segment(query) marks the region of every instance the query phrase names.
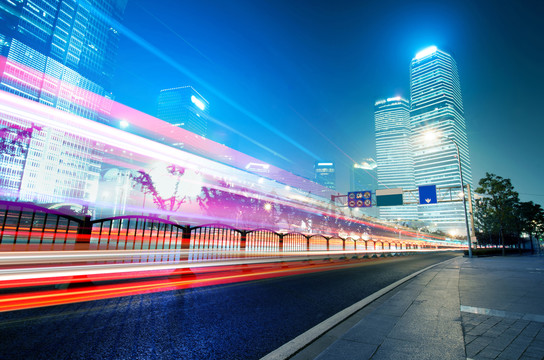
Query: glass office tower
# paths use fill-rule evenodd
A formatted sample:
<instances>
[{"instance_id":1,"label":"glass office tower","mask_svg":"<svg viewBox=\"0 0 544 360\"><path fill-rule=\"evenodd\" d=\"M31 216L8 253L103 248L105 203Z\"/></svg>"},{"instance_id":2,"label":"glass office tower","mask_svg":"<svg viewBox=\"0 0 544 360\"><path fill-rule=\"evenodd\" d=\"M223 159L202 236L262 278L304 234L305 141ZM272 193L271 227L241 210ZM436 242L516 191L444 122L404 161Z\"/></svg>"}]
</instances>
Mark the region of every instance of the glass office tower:
<instances>
[{"instance_id":1,"label":"glass office tower","mask_svg":"<svg viewBox=\"0 0 544 360\"><path fill-rule=\"evenodd\" d=\"M459 147L463 174L465 183L472 184L472 178L466 127L464 116L460 85L456 62L451 55L438 49L434 46L417 53L410 65L410 94L411 98L410 119L414 159L414 172L416 185L436 185L438 189L445 189L441 195L439 190L439 197L446 196L448 188L457 195L461 189L456 150L453 140ZM419 219L434 225L439 229L451 234L463 234L465 226L463 205L461 201L419 206ZM432 142L426 134L433 133L435 138Z\"/></svg>"},{"instance_id":2,"label":"glass office tower","mask_svg":"<svg viewBox=\"0 0 544 360\"><path fill-rule=\"evenodd\" d=\"M128 0L91 0L87 1L67 0L41 0L37 1L23 0L15 2L2 0L0 8L0 54L3 58L0 62L0 89L36 101L94 120L103 120L109 104L103 97L111 98L111 85L119 39L119 34L115 25L121 18Z\"/></svg>"},{"instance_id":3,"label":"glass office tower","mask_svg":"<svg viewBox=\"0 0 544 360\"><path fill-rule=\"evenodd\" d=\"M8 1L0 0L0 89L37 102L89 119L107 123L112 102L111 85L120 34L115 26L121 19L127 0L32 0ZM71 199L95 201L102 151L96 144L58 129L44 128L39 131L34 131L25 154L0 157L0 183L9 185L9 191L0 195L5 198L41 202L56 202ZM28 128L33 125L25 120L0 114L0 128Z\"/></svg>"},{"instance_id":4,"label":"glass office tower","mask_svg":"<svg viewBox=\"0 0 544 360\"><path fill-rule=\"evenodd\" d=\"M315 161L314 167L315 181L319 184L336 191L336 175L335 166L334 162L330 161Z\"/></svg>"},{"instance_id":5,"label":"glass office tower","mask_svg":"<svg viewBox=\"0 0 544 360\"><path fill-rule=\"evenodd\" d=\"M409 105L408 101L399 97L395 97L376 101L375 106L376 157L377 165L378 189L401 188L405 190L411 190L415 188L410 126ZM417 219L417 207L413 205L405 205L401 206L379 207L379 215L381 219L400 222L412 221Z\"/></svg>"},{"instance_id":6,"label":"glass office tower","mask_svg":"<svg viewBox=\"0 0 544 360\"><path fill-rule=\"evenodd\" d=\"M207 100L191 86L184 86L175 88L161 90L158 99L158 108L157 117L173 125L192 132L205 138L207 134L207 119L209 112L209 104ZM183 144L176 144L180 147L183 147Z\"/></svg>"}]
</instances>

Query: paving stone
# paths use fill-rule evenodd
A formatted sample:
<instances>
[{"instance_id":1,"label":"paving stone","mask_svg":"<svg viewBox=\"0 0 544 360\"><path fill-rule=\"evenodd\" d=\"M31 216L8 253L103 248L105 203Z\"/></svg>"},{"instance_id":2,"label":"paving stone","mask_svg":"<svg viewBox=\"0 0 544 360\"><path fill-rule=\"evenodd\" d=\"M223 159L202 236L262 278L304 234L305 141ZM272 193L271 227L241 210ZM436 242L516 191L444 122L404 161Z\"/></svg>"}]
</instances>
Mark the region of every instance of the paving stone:
<instances>
[{"instance_id":1,"label":"paving stone","mask_svg":"<svg viewBox=\"0 0 544 360\"><path fill-rule=\"evenodd\" d=\"M482 324L477 326L467 333L470 335L477 336L481 336L491 328L490 325Z\"/></svg>"},{"instance_id":2,"label":"paving stone","mask_svg":"<svg viewBox=\"0 0 544 360\"><path fill-rule=\"evenodd\" d=\"M389 316L373 314L369 314L365 319L365 321L361 321L350 329L342 338L349 341L355 341L370 344L380 345L396 324L399 319L398 317Z\"/></svg>"},{"instance_id":3,"label":"paving stone","mask_svg":"<svg viewBox=\"0 0 544 360\"><path fill-rule=\"evenodd\" d=\"M316 356L316 360L331 360L358 359L370 359L372 355L376 350L378 346L369 344L362 343L341 339L336 341L317 357Z\"/></svg>"},{"instance_id":4,"label":"paving stone","mask_svg":"<svg viewBox=\"0 0 544 360\"><path fill-rule=\"evenodd\" d=\"M465 346L465 349L467 357L472 358L473 358L485 348L486 348L486 345L479 342L477 342L473 341L473 342Z\"/></svg>"},{"instance_id":5,"label":"paving stone","mask_svg":"<svg viewBox=\"0 0 544 360\"><path fill-rule=\"evenodd\" d=\"M523 354L520 359L521 360L541 360L544 358L541 356L534 356Z\"/></svg>"},{"instance_id":6,"label":"paving stone","mask_svg":"<svg viewBox=\"0 0 544 360\"><path fill-rule=\"evenodd\" d=\"M481 351L478 355L478 358L483 357L494 359L498 356L499 356L501 352L497 350L491 349L487 347Z\"/></svg>"},{"instance_id":7,"label":"paving stone","mask_svg":"<svg viewBox=\"0 0 544 360\"><path fill-rule=\"evenodd\" d=\"M544 307L535 307L533 303L544 304L544 292L539 284L544 284L544 272L526 272L528 266L544 269L544 258L529 257L517 258L512 257L499 258L461 259L462 267L438 267L415 278L388 300L388 306L383 306L374 313L375 328L360 323L345 334L343 340L356 340L344 344L356 343L377 346L372 356L372 360L389 359L471 359L475 360L498 359L525 359L529 360L544 359L544 323L520 319L526 314L544 316ZM339 352L332 359L364 359L357 353ZM466 310L482 309L497 310L492 314L476 314L466 311L460 312L460 304L466 305ZM383 323L379 324L379 318L389 316Z\"/></svg>"},{"instance_id":8,"label":"paving stone","mask_svg":"<svg viewBox=\"0 0 544 360\"><path fill-rule=\"evenodd\" d=\"M526 336L534 338L539 332L542 329L543 325L539 323L532 322L527 325L527 327L522 331L521 335Z\"/></svg>"},{"instance_id":9,"label":"paving stone","mask_svg":"<svg viewBox=\"0 0 544 360\"><path fill-rule=\"evenodd\" d=\"M540 360L544 359L544 350L540 348L533 348L530 346L524 351L523 355L526 356L530 356L539 358Z\"/></svg>"},{"instance_id":10,"label":"paving stone","mask_svg":"<svg viewBox=\"0 0 544 360\"><path fill-rule=\"evenodd\" d=\"M468 335L466 335L464 336L465 344L469 344L474 340L478 338L479 337Z\"/></svg>"},{"instance_id":11,"label":"paving stone","mask_svg":"<svg viewBox=\"0 0 544 360\"><path fill-rule=\"evenodd\" d=\"M455 360L464 359L465 355L463 347L451 342L450 343L446 342L442 343L429 341L423 347L421 343L414 343L414 342L388 338L378 349L372 360L392 359L437 360L435 359L446 360Z\"/></svg>"},{"instance_id":12,"label":"paving stone","mask_svg":"<svg viewBox=\"0 0 544 360\"><path fill-rule=\"evenodd\" d=\"M522 347L510 346L503 351L501 353L497 358L497 359L506 360L518 359L525 352L526 348L527 347Z\"/></svg>"},{"instance_id":13,"label":"paving stone","mask_svg":"<svg viewBox=\"0 0 544 360\"><path fill-rule=\"evenodd\" d=\"M509 346L514 339L516 337L512 336L507 336L503 334L497 338L496 338L489 344L489 348L497 350L502 351Z\"/></svg>"}]
</instances>

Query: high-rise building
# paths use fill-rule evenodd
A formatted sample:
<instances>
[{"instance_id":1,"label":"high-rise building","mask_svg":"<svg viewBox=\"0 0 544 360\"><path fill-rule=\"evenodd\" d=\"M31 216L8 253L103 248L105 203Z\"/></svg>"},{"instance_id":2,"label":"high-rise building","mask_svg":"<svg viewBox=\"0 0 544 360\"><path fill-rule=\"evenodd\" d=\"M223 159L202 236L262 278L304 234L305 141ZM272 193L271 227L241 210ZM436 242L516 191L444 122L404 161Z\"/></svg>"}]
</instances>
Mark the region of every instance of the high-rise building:
<instances>
[{"instance_id":1,"label":"high-rise building","mask_svg":"<svg viewBox=\"0 0 544 360\"><path fill-rule=\"evenodd\" d=\"M87 1L67 0L42 0L38 1L22 0L17 2L3 1L0 7L0 54L3 58L0 62L0 89L36 101L94 120L105 120L104 114L110 105L112 80L119 39L119 33L112 24L121 19L127 0L91 0Z\"/></svg>"},{"instance_id":2,"label":"high-rise building","mask_svg":"<svg viewBox=\"0 0 544 360\"><path fill-rule=\"evenodd\" d=\"M207 136L207 119L209 112L209 102L191 86L185 86L174 88L161 90L158 99L158 108L157 117L173 125L184 129L203 137ZM172 144L181 147L184 144Z\"/></svg>"},{"instance_id":3,"label":"high-rise building","mask_svg":"<svg viewBox=\"0 0 544 360\"><path fill-rule=\"evenodd\" d=\"M0 1L0 89L37 102L96 121L108 122L108 112L112 103L111 84L119 37L115 24L121 19L127 0L90 0L86 1L68 0ZM18 156L1 156L0 179L9 178L10 187L17 192L16 199L50 202L71 198L93 201L96 195L100 169L101 150L92 142L57 129L44 128L33 131L26 153ZM0 127L29 129L32 125L28 120L0 115ZM17 177L9 176L16 173Z\"/></svg>"},{"instance_id":4,"label":"high-rise building","mask_svg":"<svg viewBox=\"0 0 544 360\"><path fill-rule=\"evenodd\" d=\"M377 163L378 189L391 188L401 188L406 191L415 189L410 125L409 106L408 101L400 97L394 97L376 101L375 108L376 159ZM405 205L401 206L390 206L380 207L379 214L381 219L393 221L409 221L417 219L417 207L413 205Z\"/></svg>"},{"instance_id":5,"label":"high-rise building","mask_svg":"<svg viewBox=\"0 0 544 360\"><path fill-rule=\"evenodd\" d=\"M319 184L336 191L336 179L335 166L332 161L316 161L314 165L315 181Z\"/></svg>"},{"instance_id":6,"label":"high-rise building","mask_svg":"<svg viewBox=\"0 0 544 360\"><path fill-rule=\"evenodd\" d=\"M438 189L457 188L456 193L460 191L461 187L455 143L459 146L463 175L465 183L472 184L472 179L467 134L462 101L460 83L456 63L451 55L432 46L416 54L410 65L410 94L411 98L410 121L414 159L414 170L415 182L418 186L431 184L436 185ZM419 220L434 224L438 228L451 234L460 233L465 227L463 203L459 201L419 206ZM436 140L429 142L426 134L435 133Z\"/></svg>"}]
</instances>

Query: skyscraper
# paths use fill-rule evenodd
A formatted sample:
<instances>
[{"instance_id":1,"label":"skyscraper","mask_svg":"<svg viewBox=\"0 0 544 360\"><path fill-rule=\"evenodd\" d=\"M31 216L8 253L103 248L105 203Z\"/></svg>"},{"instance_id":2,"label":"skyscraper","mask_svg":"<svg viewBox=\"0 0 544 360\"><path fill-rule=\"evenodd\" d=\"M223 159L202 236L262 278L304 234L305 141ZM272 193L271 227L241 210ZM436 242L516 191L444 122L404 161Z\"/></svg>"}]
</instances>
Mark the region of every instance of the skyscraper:
<instances>
[{"instance_id":1,"label":"skyscraper","mask_svg":"<svg viewBox=\"0 0 544 360\"><path fill-rule=\"evenodd\" d=\"M336 179L335 166L333 162L327 161L316 161L314 165L315 181L319 184L336 191Z\"/></svg>"},{"instance_id":2,"label":"skyscraper","mask_svg":"<svg viewBox=\"0 0 544 360\"><path fill-rule=\"evenodd\" d=\"M415 188L410 126L409 105L408 101L399 97L395 97L376 101L375 106L376 159L377 161L378 189L390 188L402 188L406 190ZM379 211L380 217L385 220L408 221L417 219L417 207L413 205L405 205L401 206L394 206L380 207Z\"/></svg>"},{"instance_id":3,"label":"skyscraper","mask_svg":"<svg viewBox=\"0 0 544 360\"><path fill-rule=\"evenodd\" d=\"M209 102L191 86L185 86L174 88L161 90L158 99L158 108L157 117L173 125L192 132L205 138L207 134L207 118L209 111Z\"/></svg>"},{"instance_id":4,"label":"skyscraper","mask_svg":"<svg viewBox=\"0 0 544 360\"><path fill-rule=\"evenodd\" d=\"M453 141L459 146L463 175L465 182L471 184L472 178L466 127L464 116L460 84L456 63L451 55L432 46L416 54L410 65L410 94L411 98L410 119L410 124L414 154L414 169L415 181L417 185L436 185L437 189L457 187L456 192L460 192L461 188L455 145L451 142ZM463 202L445 202L439 204L419 206L419 219L426 222L436 224L437 228L452 234L458 233L465 228ZM437 139L431 143L425 135L431 132L437 135Z\"/></svg>"},{"instance_id":5,"label":"skyscraper","mask_svg":"<svg viewBox=\"0 0 544 360\"><path fill-rule=\"evenodd\" d=\"M108 112L111 105L111 83L119 38L115 25L121 18L128 0L42 0L38 1L23 0L19 1L2 1L0 5L0 89L37 102L96 121L107 122ZM43 128L39 131L34 130L26 152L17 156L1 156L0 161L0 182L9 179L10 188L18 194L7 197L42 202L52 202L70 198L94 201L100 169L101 148L90 141L57 129ZM29 129L32 125L28 120L0 115L0 127Z\"/></svg>"},{"instance_id":6,"label":"skyscraper","mask_svg":"<svg viewBox=\"0 0 544 360\"><path fill-rule=\"evenodd\" d=\"M44 0L38 1L22 0L17 2L3 1L0 10L0 89L90 119L105 121L111 95L111 84L120 35L113 24L121 19L127 0L91 0L87 1L67 0Z\"/></svg>"}]
</instances>

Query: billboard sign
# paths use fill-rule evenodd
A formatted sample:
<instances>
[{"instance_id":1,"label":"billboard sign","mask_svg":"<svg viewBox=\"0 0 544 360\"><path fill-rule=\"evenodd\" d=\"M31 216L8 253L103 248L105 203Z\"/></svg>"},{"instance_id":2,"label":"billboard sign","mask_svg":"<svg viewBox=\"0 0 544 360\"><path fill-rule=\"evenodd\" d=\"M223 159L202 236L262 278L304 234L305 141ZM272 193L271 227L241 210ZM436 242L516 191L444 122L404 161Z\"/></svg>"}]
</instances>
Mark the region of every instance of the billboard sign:
<instances>
[{"instance_id":1,"label":"billboard sign","mask_svg":"<svg viewBox=\"0 0 544 360\"><path fill-rule=\"evenodd\" d=\"M394 188L392 189L386 189L376 190L376 206L396 206L403 205L403 192L402 188Z\"/></svg>"}]
</instances>

